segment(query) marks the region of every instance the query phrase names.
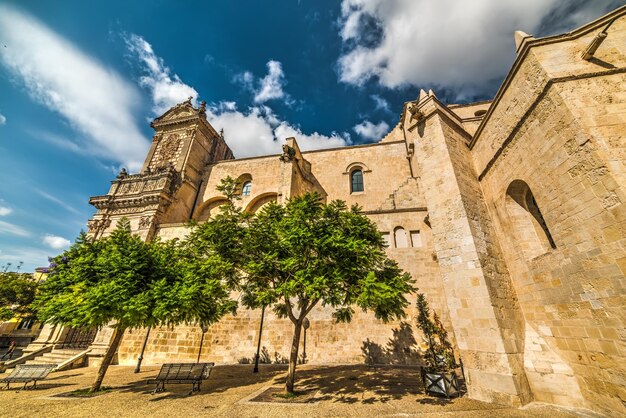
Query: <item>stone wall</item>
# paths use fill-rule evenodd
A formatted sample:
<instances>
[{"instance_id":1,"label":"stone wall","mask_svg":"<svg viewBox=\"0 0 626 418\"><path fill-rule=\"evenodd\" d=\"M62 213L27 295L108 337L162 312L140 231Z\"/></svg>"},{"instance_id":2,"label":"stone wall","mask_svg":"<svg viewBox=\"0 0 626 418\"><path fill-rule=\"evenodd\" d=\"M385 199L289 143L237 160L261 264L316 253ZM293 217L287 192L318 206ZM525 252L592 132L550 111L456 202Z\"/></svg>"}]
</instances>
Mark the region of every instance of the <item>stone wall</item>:
<instances>
[{"instance_id":1,"label":"stone wall","mask_svg":"<svg viewBox=\"0 0 626 418\"><path fill-rule=\"evenodd\" d=\"M626 19L621 18L612 25L607 38L592 61L581 60L580 53L606 23L571 40L532 47L507 90L493 106L491 119L487 121L472 151L477 170L482 175L481 186L493 219L524 317L524 367L535 399L558 404L591 408L615 416L624 415L626 369L622 363L626 352L626 324L624 320L626 211L624 204L624 135L626 131L624 35ZM507 193L514 182L527 184L555 246L545 245L546 232L539 228L528 208L513 199Z\"/></svg>"},{"instance_id":2,"label":"stone wall","mask_svg":"<svg viewBox=\"0 0 626 418\"><path fill-rule=\"evenodd\" d=\"M425 348L420 334L416 329L415 296L411 296L406 319L386 324L374 318L373 314L358 310L351 324L336 324L331 315L333 310L317 306L309 315L311 326L307 336L307 360L314 364L341 363L371 363L418 364L420 351ZM451 325L432 243L432 234L424 219L427 212L421 211L379 212L367 215L378 225L380 232L393 234L394 229L401 227L408 233L419 231L419 242L416 235L407 237L407 246L398 248L393 239L387 251L389 256L397 261L402 269L410 273L420 291L426 294L433 310L439 314L446 325ZM236 316L229 316L210 327L205 337L201 355L205 360L220 363L249 362L253 359L257 344L260 310L250 311L241 307ZM144 358L144 364L158 364L168 361L191 361L196 360L200 344L201 330L195 325L176 327L172 329L162 328L151 330ZM288 358L293 331L293 326L289 320L279 319L267 311L262 338L262 346L272 362L280 362ZM118 354L120 364L134 364L139 354L146 330L133 330L125 335ZM159 235L167 239L184 236L187 230L184 226L174 225L160 228Z\"/></svg>"},{"instance_id":3,"label":"stone wall","mask_svg":"<svg viewBox=\"0 0 626 418\"><path fill-rule=\"evenodd\" d=\"M416 153L421 168L420 175L433 232L434 247L439 263L455 336L466 370L469 394L474 398L510 404L526 403L530 398L530 391L522 369L521 340L521 316L506 268L500 258L500 251L480 189L466 142L469 136L432 95L417 103L424 117L411 131L411 139L415 141Z\"/></svg>"}]
</instances>

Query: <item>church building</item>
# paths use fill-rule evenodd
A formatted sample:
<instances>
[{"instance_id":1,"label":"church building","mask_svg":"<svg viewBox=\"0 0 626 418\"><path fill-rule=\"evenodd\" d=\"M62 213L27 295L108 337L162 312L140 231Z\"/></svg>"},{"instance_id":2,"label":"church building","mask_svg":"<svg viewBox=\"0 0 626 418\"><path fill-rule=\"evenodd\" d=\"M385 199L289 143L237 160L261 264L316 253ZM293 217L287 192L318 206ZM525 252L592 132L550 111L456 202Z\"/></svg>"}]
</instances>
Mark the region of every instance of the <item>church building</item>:
<instances>
[{"instance_id":1,"label":"church building","mask_svg":"<svg viewBox=\"0 0 626 418\"><path fill-rule=\"evenodd\" d=\"M516 59L493 100L468 104L444 104L432 90L404 103L397 125L376 143L331 149L301 150L297 138L284 138L283 154L236 159L223 136L206 120L205 103L196 108L190 100L176 105L151 123L154 133L151 147L139 174L121 172L104 195L90 198L97 211L89 222L89 233L96 237L107 236L121 217L129 218L134 232L145 239L185 237L188 221L205 222L225 201L216 187L227 175L239 180L242 209L253 214L269 202L282 202L306 192L317 192L328 202L336 199L361 206L386 239L388 255L410 274L448 330L464 368L470 398L517 406L536 401L587 409L611 415L626 413L626 6L568 33L541 38L515 31ZM384 324L369 313L357 312L351 324L336 324L329 311L319 305L310 313L306 352L309 364L356 363L383 364L413 364L422 341L416 327L415 296L404 321ZM152 329L144 355L144 364L195 360L203 337L201 358L218 363L249 363L255 356L261 311L240 309L237 315L226 317L203 334L199 326ZM288 357L293 327L289 321L266 313L261 345L266 361L281 362ZM117 355L119 364L135 365L147 330L131 330L125 337ZM111 331L103 328L91 343L90 362L95 365L109 343Z\"/></svg>"}]
</instances>

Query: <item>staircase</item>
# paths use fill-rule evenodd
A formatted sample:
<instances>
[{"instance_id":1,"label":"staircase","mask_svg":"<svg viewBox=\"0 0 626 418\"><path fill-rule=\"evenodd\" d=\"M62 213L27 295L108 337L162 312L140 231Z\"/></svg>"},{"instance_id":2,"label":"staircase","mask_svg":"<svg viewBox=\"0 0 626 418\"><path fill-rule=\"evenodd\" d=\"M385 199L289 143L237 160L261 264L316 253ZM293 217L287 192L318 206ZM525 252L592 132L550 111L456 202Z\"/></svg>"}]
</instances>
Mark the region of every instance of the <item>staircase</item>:
<instances>
[{"instance_id":1,"label":"staircase","mask_svg":"<svg viewBox=\"0 0 626 418\"><path fill-rule=\"evenodd\" d=\"M55 364L59 365L85 350L79 349L53 349L52 351L44 354L31 360L27 360L25 364Z\"/></svg>"}]
</instances>

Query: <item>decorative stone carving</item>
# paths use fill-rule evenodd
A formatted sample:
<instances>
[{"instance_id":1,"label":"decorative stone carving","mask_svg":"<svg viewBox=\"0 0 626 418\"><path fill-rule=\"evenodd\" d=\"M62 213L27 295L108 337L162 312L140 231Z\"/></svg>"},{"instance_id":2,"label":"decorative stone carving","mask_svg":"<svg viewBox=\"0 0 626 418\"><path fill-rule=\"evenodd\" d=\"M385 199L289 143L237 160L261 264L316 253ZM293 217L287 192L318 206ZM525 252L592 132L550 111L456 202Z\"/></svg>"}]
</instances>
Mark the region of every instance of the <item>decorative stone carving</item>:
<instances>
[{"instance_id":1,"label":"decorative stone carving","mask_svg":"<svg viewBox=\"0 0 626 418\"><path fill-rule=\"evenodd\" d=\"M150 226L152 217L150 216L142 216L139 221L139 229L148 229Z\"/></svg>"},{"instance_id":2,"label":"decorative stone carving","mask_svg":"<svg viewBox=\"0 0 626 418\"><path fill-rule=\"evenodd\" d=\"M87 221L88 232L97 235L99 234L109 227L111 223L111 219L92 219Z\"/></svg>"},{"instance_id":3,"label":"decorative stone carving","mask_svg":"<svg viewBox=\"0 0 626 418\"><path fill-rule=\"evenodd\" d=\"M162 159L168 161L174 158L179 146L180 142L177 134L172 134L167 137L159 146L159 152Z\"/></svg>"},{"instance_id":4,"label":"decorative stone carving","mask_svg":"<svg viewBox=\"0 0 626 418\"><path fill-rule=\"evenodd\" d=\"M118 179L122 179L128 177L128 173L126 169L127 168L122 168L119 173L117 177Z\"/></svg>"},{"instance_id":5,"label":"decorative stone carving","mask_svg":"<svg viewBox=\"0 0 626 418\"><path fill-rule=\"evenodd\" d=\"M411 115L411 121L415 120L416 122L420 122L424 115L423 114L417 107L418 106L414 106L408 109Z\"/></svg>"},{"instance_id":6,"label":"decorative stone carving","mask_svg":"<svg viewBox=\"0 0 626 418\"><path fill-rule=\"evenodd\" d=\"M296 152L294 148L289 146L286 144L282 145L283 154L279 157L281 161L285 162L292 161L295 157Z\"/></svg>"}]
</instances>

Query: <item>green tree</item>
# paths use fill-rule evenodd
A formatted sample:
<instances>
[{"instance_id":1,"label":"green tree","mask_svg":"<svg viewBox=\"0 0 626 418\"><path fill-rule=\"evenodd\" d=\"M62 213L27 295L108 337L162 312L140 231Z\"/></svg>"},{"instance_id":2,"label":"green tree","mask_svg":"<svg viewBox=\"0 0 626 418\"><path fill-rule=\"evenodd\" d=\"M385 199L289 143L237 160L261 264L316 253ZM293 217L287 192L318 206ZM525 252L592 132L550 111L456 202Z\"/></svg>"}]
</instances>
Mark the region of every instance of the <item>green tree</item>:
<instances>
[{"instance_id":1,"label":"green tree","mask_svg":"<svg viewBox=\"0 0 626 418\"><path fill-rule=\"evenodd\" d=\"M337 322L349 322L354 314L354 307L372 311L376 317L384 321L405 316L405 309L408 304L406 295L414 291L409 275L401 271L396 263L386 257L384 240L376 227L355 205L349 209L343 201L334 201L328 204L323 204L319 195L309 193L293 198L284 206L275 203L267 205L255 218L250 219L242 232L238 254L240 266L244 274L240 286L242 303L251 309L270 305L278 316L288 318L293 323L294 331L289 360L289 368L285 389L290 393L294 391L295 374L303 321L315 306L322 305L334 308L333 315Z\"/></svg>"},{"instance_id":2,"label":"green tree","mask_svg":"<svg viewBox=\"0 0 626 418\"><path fill-rule=\"evenodd\" d=\"M125 330L129 328L199 322L204 325L208 325L220 319L225 313L234 311L236 303L230 299L228 291L220 278L222 271L218 266L200 278L195 278L193 266L185 261L186 256L181 244L175 241L162 242L158 240L147 243L132 233L128 219L121 219L110 236L96 241L83 232L70 249L53 259L53 267L37 298L38 313L42 320L74 327L102 327L112 323L114 331L111 342L105 354L97 376L90 390L94 392L99 390L107 370L122 340Z\"/></svg>"},{"instance_id":3,"label":"green tree","mask_svg":"<svg viewBox=\"0 0 626 418\"><path fill-rule=\"evenodd\" d=\"M16 316L25 317L33 316L32 306L31 305L35 297L37 285L31 274L6 271L0 272L0 321L6 321Z\"/></svg>"},{"instance_id":4,"label":"green tree","mask_svg":"<svg viewBox=\"0 0 626 418\"><path fill-rule=\"evenodd\" d=\"M419 329L421 329L428 347L428 355L424 358L430 370L443 370L454 367L455 363L453 348L451 344L448 340L447 332L436 313L433 314L433 319L431 319L430 309L427 301L424 295L420 293L417 296L417 308L418 312L417 321Z\"/></svg>"}]
</instances>

